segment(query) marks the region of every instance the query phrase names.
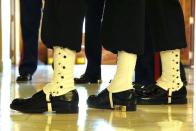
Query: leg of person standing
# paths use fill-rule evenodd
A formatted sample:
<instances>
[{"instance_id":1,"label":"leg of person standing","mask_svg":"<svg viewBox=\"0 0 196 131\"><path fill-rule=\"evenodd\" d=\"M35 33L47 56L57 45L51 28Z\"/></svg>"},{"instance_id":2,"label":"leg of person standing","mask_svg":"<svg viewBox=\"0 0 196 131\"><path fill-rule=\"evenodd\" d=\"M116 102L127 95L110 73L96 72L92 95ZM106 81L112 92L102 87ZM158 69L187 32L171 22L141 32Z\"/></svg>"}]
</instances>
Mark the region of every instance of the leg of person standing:
<instances>
[{"instance_id":1,"label":"leg of person standing","mask_svg":"<svg viewBox=\"0 0 196 131\"><path fill-rule=\"evenodd\" d=\"M18 77L16 81L19 82L29 81L32 79L32 75L33 75L37 68L38 54L38 45L39 29L41 16L42 10L42 0L20 0L20 4L21 20L21 24L23 43L23 52L19 68L19 72L20 76Z\"/></svg>"},{"instance_id":2,"label":"leg of person standing","mask_svg":"<svg viewBox=\"0 0 196 131\"><path fill-rule=\"evenodd\" d=\"M104 4L104 1L106 0L90 0L88 1L87 2L87 10L85 18L85 53L87 60L87 65L85 73L79 78L75 78L75 82L76 84L93 83L100 83L101 81L101 66L102 50L102 46L100 38L101 34L101 27Z\"/></svg>"},{"instance_id":3,"label":"leg of person standing","mask_svg":"<svg viewBox=\"0 0 196 131\"><path fill-rule=\"evenodd\" d=\"M117 71L112 82L107 88L97 95L93 95L89 97L87 102L89 107L95 108L108 109L115 109L115 107L130 111L134 111L134 96L133 85L131 85L133 72L134 70L137 57L136 53L137 54L143 53L143 48L144 48L142 36L143 36L142 30L144 30L141 23L145 18L141 12L145 12L141 9L145 9L145 2L137 0L138 1L130 1L126 0L122 1L116 1L108 0L106 4L106 8L103 25L103 29L105 37L104 42L104 47L114 52L118 51ZM150 93L144 92L144 95L137 98L137 102L140 104L187 104L186 91L186 87L184 86L180 76L180 49L185 48L186 44L183 15L180 5L179 1L173 0L164 0L160 1L154 0L148 0L146 4L147 6L147 13L149 17L150 30L152 31L154 50L160 52L162 64L162 74L156 82L156 84L152 85L154 90Z\"/></svg>"},{"instance_id":4,"label":"leg of person standing","mask_svg":"<svg viewBox=\"0 0 196 131\"><path fill-rule=\"evenodd\" d=\"M149 20L146 20L145 22L146 26L145 31L145 39L144 50L144 54L138 56L135 71L135 78L134 87L136 90L136 92L143 92L148 90L149 89L148 86L149 85L156 83L155 72L155 66L159 66L160 65L155 65L155 62L160 60L155 59L155 55L154 50L155 50L153 44L152 34L149 25ZM186 85L187 83L186 79L185 70L181 62L180 64L180 72L181 78L184 84ZM146 19L148 19L148 16L146 16ZM161 69L160 70L160 75L161 73ZM161 66L160 67L157 68L161 68ZM151 88L150 89L151 91Z\"/></svg>"},{"instance_id":5,"label":"leg of person standing","mask_svg":"<svg viewBox=\"0 0 196 131\"><path fill-rule=\"evenodd\" d=\"M160 51L161 60L162 66L162 72L160 78L155 82L157 83L148 87L152 89L148 92L144 91L138 98L138 104L145 104L149 105L154 104L187 104L187 99L186 97L187 93L185 85L183 81L183 76L180 74L183 73L180 68L180 49L186 47L185 29L184 20L182 9L179 1L175 0L162 0L158 1L154 0L147 0L146 3L146 12L149 22L150 30L152 34L153 44L156 51Z\"/></svg>"},{"instance_id":6,"label":"leg of person standing","mask_svg":"<svg viewBox=\"0 0 196 131\"><path fill-rule=\"evenodd\" d=\"M135 69L135 80L134 87L136 90L141 88L145 86L150 84L154 84L155 83L154 64L154 51L151 37L149 32L149 28L146 26L145 32L145 36L144 53L142 55L138 55L138 56ZM145 24L147 24L146 22Z\"/></svg>"},{"instance_id":7,"label":"leg of person standing","mask_svg":"<svg viewBox=\"0 0 196 131\"><path fill-rule=\"evenodd\" d=\"M124 111L136 111L136 98L132 83L132 77L134 73L135 66L136 64L137 54L139 55L143 54L144 41L145 27L145 0L107 0L105 6L105 11L103 19L103 40L102 42L104 47L110 51L117 53L117 69L114 77L109 86L97 95L93 95L88 98L87 102L89 107L93 108L110 109L120 109Z\"/></svg>"},{"instance_id":8,"label":"leg of person standing","mask_svg":"<svg viewBox=\"0 0 196 131\"><path fill-rule=\"evenodd\" d=\"M35 94L31 97L26 99L14 99L10 105L11 109L26 113L41 113L49 111L49 112L64 113L78 113L78 105L79 99L78 94L74 85L74 72L73 74L74 69L75 59L76 52L80 51L81 47L82 35L82 28L86 7L84 0L69 0L71 1L63 0L45 0L44 13L42 23L42 39L46 46L54 50L54 70L53 77L50 83L42 88L44 89Z\"/></svg>"}]
</instances>

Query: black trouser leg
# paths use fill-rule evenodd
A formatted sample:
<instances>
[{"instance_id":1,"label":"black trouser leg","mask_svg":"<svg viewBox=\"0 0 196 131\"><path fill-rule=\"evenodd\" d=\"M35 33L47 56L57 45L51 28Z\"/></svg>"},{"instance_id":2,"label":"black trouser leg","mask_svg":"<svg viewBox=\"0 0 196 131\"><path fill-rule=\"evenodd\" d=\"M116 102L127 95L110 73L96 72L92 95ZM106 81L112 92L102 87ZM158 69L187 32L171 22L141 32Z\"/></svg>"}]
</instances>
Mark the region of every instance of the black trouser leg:
<instances>
[{"instance_id":1,"label":"black trouser leg","mask_svg":"<svg viewBox=\"0 0 196 131\"><path fill-rule=\"evenodd\" d=\"M85 47L85 51L86 57L88 61L86 71L85 73L90 76L101 76L101 61L102 45L100 40L101 30L101 26L102 16L103 12L104 0L97 0L93 1L89 1L87 6L87 11L85 19L86 19L85 27L86 33L85 41L86 39Z\"/></svg>"},{"instance_id":2,"label":"black trouser leg","mask_svg":"<svg viewBox=\"0 0 196 131\"><path fill-rule=\"evenodd\" d=\"M152 41L152 37L150 32L149 25L148 21L146 21L146 25L145 38L144 50L144 54L140 55L138 55L137 61L135 69L135 82L140 84L145 85L153 84L155 82L154 65L154 49Z\"/></svg>"},{"instance_id":3,"label":"black trouser leg","mask_svg":"<svg viewBox=\"0 0 196 131\"><path fill-rule=\"evenodd\" d=\"M38 51L38 38L41 15L42 1L43 0L20 0L21 12L21 25L22 29L23 45L23 56L21 59L21 63L19 67L19 71L20 75L31 74L33 74L35 71L37 67Z\"/></svg>"},{"instance_id":4,"label":"black trouser leg","mask_svg":"<svg viewBox=\"0 0 196 131\"><path fill-rule=\"evenodd\" d=\"M185 85L187 84L186 73L184 67L182 63L180 63L180 73L181 79Z\"/></svg>"}]
</instances>

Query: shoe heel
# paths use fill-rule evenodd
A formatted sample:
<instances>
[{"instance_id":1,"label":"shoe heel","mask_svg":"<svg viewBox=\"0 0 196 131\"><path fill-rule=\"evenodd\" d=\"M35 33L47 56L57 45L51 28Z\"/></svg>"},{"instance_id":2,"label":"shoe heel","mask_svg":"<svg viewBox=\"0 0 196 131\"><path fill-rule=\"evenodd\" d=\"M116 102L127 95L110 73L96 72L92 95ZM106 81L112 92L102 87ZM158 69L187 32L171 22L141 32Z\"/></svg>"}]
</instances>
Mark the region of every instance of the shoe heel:
<instances>
[{"instance_id":1,"label":"shoe heel","mask_svg":"<svg viewBox=\"0 0 196 131\"><path fill-rule=\"evenodd\" d=\"M120 111L123 112L132 111L136 111L136 104L132 105L134 104L130 105L114 105L114 110Z\"/></svg>"},{"instance_id":2,"label":"shoe heel","mask_svg":"<svg viewBox=\"0 0 196 131\"><path fill-rule=\"evenodd\" d=\"M187 104L187 98L179 98L181 99L177 98L176 99L172 99L171 105L172 104Z\"/></svg>"},{"instance_id":3,"label":"shoe heel","mask_svg":"<svg viewBox=\"0 0 196 131\"><path fill-rule=\"evenodd\" d=\"M63 108L56 108L55 111L58 115L59 112L59 114L63 113L64 114L73 114L78 113L79 109L78 106L66 106Z\"/></svg>"}]
</instances>

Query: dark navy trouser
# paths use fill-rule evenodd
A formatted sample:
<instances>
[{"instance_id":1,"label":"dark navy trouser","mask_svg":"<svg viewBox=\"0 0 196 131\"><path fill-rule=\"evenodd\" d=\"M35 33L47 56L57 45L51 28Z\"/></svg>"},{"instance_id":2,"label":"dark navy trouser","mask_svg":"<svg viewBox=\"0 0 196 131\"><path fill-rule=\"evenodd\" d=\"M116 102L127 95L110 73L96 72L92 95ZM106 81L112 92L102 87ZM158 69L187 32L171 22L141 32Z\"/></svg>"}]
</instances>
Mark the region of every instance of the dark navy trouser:
<instances>
[{"instance_id":1,"label":"dark navy trouser","mask_svg":"<svg viewBox=\"0 0 196 131\"><path fill-rule=\"evenodd\" d=\"M86 71L85 73L90 76L100 76L101 74L101 61L102 51L101 34L101 27L104 4L104 1L106 0L89 0L91 1L87 1L87 10L85 18L86 22L85 23L85 51L86 57L88 61Z\"/></svg>"},{"instance_id":2,"label":"dark navy trouser","mask_svg":"<svg viewBox=\"0 0 196 131\"><path fill-rule=\"evenodd\" d=\"M20 75L31 74L33 74L37 68L38 52L38 43L39 29L41 16L42 10L42 0L20 0L21 19L21 23L23 42L23 55L21 58L21 62L19 67L19 71Z\"/></svg>"}]
</instances>

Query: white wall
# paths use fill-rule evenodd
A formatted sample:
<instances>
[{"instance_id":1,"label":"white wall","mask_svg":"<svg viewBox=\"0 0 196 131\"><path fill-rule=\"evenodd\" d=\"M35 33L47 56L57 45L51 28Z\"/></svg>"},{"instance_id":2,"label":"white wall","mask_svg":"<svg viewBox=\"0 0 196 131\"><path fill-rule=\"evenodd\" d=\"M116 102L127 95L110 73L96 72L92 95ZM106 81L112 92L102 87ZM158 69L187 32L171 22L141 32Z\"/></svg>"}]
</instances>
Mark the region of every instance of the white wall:
<instances>
[{"instance_id":1,"label":"white wall","mask_svg":"<svg viewBox=\"0 0 196 131\"><path fill-rule=\"evenodd\" d=\"M2 20L2 56L3 64L9 63L10 64L11 64L10 55L10 7L11 5L10 0L1 0L1 14L2 18L1 16ZM4 67L6 67L5 65Z\"/></svg>"}]
</instances>

